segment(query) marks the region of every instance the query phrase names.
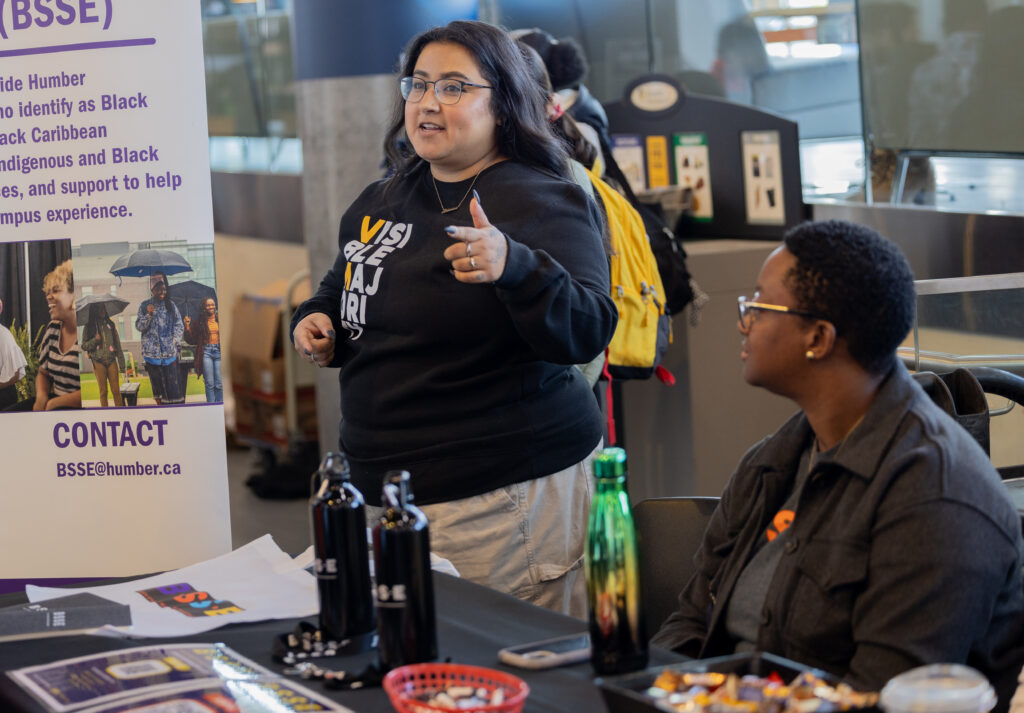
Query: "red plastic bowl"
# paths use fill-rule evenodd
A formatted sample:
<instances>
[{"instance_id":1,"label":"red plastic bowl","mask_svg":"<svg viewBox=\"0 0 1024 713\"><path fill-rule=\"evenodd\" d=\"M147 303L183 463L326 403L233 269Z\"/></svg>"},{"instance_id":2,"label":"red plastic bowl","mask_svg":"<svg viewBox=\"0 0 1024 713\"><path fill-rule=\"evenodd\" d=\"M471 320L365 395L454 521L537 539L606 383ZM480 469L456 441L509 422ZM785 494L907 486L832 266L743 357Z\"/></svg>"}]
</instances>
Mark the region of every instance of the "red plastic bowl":
<instances>
[{"instance_id":1,"label":"red plastic bowl","mask_svg":"<svg viewBox=\"0 0 1024 713\"><path fill-rule=\"evenodd\" d=\"M529 692L529 687L524 681L510 674L483 667L459 664L424 663L407 665L394 669L385 676L383 686L392 704L399 713L435 713L441 711L459 711L463 713L520 713ZM461 709L431 705L420 699L421 695L429 695L446 689L451 686L469 686L475 689L484 688L489 694L498 689L504 690L505 699L502 703Z\"/></svg>"}]
</instances>

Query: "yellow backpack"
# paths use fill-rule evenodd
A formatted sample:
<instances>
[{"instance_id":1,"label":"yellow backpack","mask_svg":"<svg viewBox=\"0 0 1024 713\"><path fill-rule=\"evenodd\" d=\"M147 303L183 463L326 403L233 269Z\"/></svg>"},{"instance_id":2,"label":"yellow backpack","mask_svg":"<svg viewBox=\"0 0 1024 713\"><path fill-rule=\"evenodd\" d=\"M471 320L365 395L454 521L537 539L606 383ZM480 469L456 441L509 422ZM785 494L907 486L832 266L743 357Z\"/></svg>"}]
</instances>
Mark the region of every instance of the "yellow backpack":
<instances>
[{"instance_id":1,"label":"yellow backpack","mask_svg":"<svg viewBox=\"0 0 1024 713\"><path fill-rule=\"evenodd\" d=\"M628 379L645 379L656 373L665 383L674 383L674 378L659 363L672 338L670 315L665 311L663 283L640 215L625 198L594 173L587 170L596 194L602 200L609 229L612 251L610 264L612 296L618 308L619 321L607 351L608 370L613 378Z\"/></svg>"}]
</instances>

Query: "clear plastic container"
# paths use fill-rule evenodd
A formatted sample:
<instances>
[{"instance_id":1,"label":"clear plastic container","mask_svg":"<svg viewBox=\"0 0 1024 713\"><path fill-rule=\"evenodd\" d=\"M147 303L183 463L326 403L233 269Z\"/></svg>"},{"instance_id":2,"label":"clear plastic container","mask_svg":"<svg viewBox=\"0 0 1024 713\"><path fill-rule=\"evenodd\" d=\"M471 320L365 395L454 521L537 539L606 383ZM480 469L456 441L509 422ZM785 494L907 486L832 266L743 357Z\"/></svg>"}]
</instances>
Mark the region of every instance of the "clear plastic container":
<instances>
[{"instance_id":1,"label":"clear plastic container","mask_svg":"<svg viewBox=\"0 0 1024 713\"><path fill-rule=\"evenodd\" d=\"M987 679L975 669L957 664L934 664L913 669L891 679L881 691L880 706L888 713L986 713L994 707L997 701L996 693Z\"/></svg>"}]
</instances>

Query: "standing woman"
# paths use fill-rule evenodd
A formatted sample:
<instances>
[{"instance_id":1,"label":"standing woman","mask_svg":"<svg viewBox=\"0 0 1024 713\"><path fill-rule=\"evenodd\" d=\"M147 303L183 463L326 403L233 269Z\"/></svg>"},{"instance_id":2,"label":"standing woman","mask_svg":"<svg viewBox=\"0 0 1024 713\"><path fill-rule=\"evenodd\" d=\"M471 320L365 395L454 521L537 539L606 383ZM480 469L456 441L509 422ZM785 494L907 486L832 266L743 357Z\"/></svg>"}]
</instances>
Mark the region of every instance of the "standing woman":
<instances>
[{"instance_id":1,"label":"standing woman","mask_svg":"<svg viewBox=\"0 0 1024 713\"><path fill-rule=\"evenodd\" d=\"M459 21L417 35L405 50L399 99L383 146L394 173L364 190L341 219L338 257L314 296L293 317L293 343L302 356L320 366L342 367L340 445L350 458L354 481L372 503L378 503L384 472L397 467L411 471L417 500L431 521L432 549L454 563L464 577L559 611L585 616L585 586L582 559L591 490L589 459L601 442L602 420L596 401L575 364L588 362L607 347L618 317L609 294L608 266L601 243L601 216L595 203L568 177L566 152L552 134L544 113L546 97L529 74L520 50L504 31L483 22Z\"/></svg>"},{"instance_id":2,"label":"standing woman","mask_svg":"<svg viewBox=\"0 0 1024 713\"><path fill-rule=\"evenodd\" d=\"M184 403L184 388L181 382L178 360L179 349L184 327L177 307L167 297L167 285L162 281L156 281L151 288L151 298L141 303L138 312L136 327L142 335L142 352L150 378L153 394L157 404Z\"/></svg>"},{"instance_id":3,"label":"standing woman","mask_svg":"<svg viewBox=\"0 0 1024 713\"><path fill-rule=\"evenodd\" d=\"M74 299L72 263L67 259L44 277L43 286L51 320L48 324L40 342L39 355L39 367L36 377L36 394L32 409L36 411L75 408L81 407L79 359L79 349Z\"/></svg>"},{"instance_id":4,"label":"standing woman","mask_svg":"<svg viewBox=\"0 0 1024 713\"><path fill-rule=\"evenodd\" d=\"M223 401L221 354L219 336L219 317L216 301L211 297L204 299L201 313L195 324L187 314L184 318L184 341L196 347L195 366L197 376L203 378L207 403L217 403Z\"/></svg>"},{"instance_id":5,"label":"standing woman","mask_svg":"<svg viewBox=\"0 0 1024 713\"><path fill-rule=\"evenodd\" d=\"M119 385L119 368L123 371L125 367L124 358L118 333L105 308L98 303L90 306L88 322L83 332L82 348L86 351L92 363L98 387L101 407L108 407L108 383L116 407L122 407L123 403Z\"/></svg>"}]
</instances>

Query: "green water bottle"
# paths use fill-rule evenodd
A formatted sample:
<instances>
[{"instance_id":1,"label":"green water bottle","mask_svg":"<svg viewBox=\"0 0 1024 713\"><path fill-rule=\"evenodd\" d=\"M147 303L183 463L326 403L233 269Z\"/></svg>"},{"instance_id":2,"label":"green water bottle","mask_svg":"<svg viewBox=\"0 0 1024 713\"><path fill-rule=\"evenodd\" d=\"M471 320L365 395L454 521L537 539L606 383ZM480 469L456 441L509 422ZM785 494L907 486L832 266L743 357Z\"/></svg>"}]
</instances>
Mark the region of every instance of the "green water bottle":
<instances>
[{"instance_id":1,"label":"green water bottle","mask_svg":"<svg viewBox=\"0 0 1024 713\"><path fill-rule=\"evenodd\" d=\"M605 448L593 460L596 488L589 517L586 556L586 572L593 669L600 675L618 674L642 669L648 664L648 642L644 615L636 532L626 489L626 454L622 448Z\"/></svg>"}]
</instances>

